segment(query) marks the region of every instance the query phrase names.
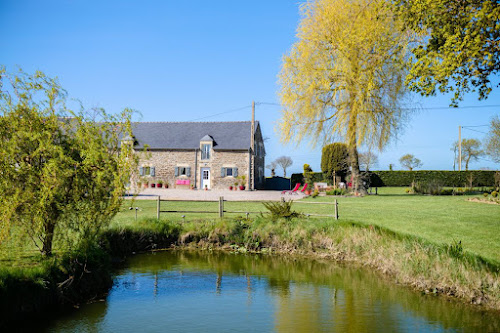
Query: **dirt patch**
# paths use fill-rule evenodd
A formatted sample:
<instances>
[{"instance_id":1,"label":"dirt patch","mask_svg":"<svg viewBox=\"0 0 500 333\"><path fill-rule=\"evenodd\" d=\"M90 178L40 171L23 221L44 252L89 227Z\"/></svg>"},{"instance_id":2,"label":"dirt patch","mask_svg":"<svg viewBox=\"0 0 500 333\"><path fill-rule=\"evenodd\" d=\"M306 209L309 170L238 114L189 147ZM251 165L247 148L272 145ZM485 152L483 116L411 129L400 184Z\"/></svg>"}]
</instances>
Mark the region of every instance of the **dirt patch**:
<instances>
[{"instance_id":1,"label":"dirt patch","mask_svg":"<svg viewBox=\"0 0 500 333\"><path fill-rule=\"evenodd\" d=\"M469 198L468 201L481 203L497 205L500 205L500 201L492 201L488 199L476 198Z\"/></svg>"}]
</instances>

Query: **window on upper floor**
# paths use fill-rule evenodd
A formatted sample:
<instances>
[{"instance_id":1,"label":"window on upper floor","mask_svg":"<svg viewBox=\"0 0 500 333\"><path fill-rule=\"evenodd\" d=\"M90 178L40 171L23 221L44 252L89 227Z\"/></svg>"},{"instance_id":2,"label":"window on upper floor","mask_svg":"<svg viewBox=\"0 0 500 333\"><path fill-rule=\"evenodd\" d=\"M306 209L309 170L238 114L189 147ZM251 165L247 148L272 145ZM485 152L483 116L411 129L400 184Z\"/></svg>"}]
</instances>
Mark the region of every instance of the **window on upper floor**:
<instances>
[{"instance_id":1,"label":"window on upper floor","mask_svg":"<svg viewBox=\"0 0 500 333\"><path fill-rule=\"evenodd\" d=\"M210 159L211 145L209 144L202 144L201 151L201 158L202 160L206 160Z\"/></svg>"}]
</instances>

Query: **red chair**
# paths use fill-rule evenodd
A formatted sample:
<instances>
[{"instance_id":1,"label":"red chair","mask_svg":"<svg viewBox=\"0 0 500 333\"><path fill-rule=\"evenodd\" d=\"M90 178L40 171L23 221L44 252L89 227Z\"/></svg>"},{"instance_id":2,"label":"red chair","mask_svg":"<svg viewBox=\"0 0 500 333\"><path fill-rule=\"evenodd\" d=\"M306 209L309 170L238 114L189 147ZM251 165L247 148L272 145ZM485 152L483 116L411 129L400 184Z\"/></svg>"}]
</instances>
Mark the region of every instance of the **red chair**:
<instances>
[{"instance_id":1,"label":"red chair","mask_svg":"<svg viewBox=\"0 0 500 333\"><path fill-rule=\"evenodd\" d=\"M300 192L303 193L307 190L308 184L309 183L305 183L304 186Z\"/></svg>"},{"instance_id":2,"label":"red chair","mask_svg":"<svg viewBox=\"0 0 500 333\"><path fill-rule=\"evenodd\" d=\"M291 194L296 192L299 188L301 184L299 183L297 183L293 190L285 190L280 193L283 194Z\"/></svg>"}]
</instances>

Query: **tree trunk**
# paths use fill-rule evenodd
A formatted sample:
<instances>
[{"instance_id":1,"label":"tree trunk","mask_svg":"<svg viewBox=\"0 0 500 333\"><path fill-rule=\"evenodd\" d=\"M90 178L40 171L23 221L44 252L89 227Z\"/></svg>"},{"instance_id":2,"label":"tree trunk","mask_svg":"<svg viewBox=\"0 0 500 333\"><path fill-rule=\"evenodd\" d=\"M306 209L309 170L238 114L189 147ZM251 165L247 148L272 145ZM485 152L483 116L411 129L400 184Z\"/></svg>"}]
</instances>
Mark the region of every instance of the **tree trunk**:
<instances>
[{"instance_id":1,"label":"tree trunk","mask_svg":"<svg viewBox=\"0 0 500 333\"><path fill-rule=\"evenodd\" d=\"M55 224L49 222L45 227L45 235L43 239L42 255L46 257L48 257L52 255L52 248L54 232Z\"/></svg>"},{"instance_id":2,"label":"tree trunk","mask_svg":"<svg viewBox=\"0 0 500 333\"><path fill-rule=\"evenodd\" d=\"M360 175L359 162L359 158L357 150L357 135L356 137L357 116L355 110L351 110L351 117L349 121L348 135L348 139L349 157L351 169L352 181L352 189L355 194L365 195L367 192Z\"/></svg>"}]
</instances>

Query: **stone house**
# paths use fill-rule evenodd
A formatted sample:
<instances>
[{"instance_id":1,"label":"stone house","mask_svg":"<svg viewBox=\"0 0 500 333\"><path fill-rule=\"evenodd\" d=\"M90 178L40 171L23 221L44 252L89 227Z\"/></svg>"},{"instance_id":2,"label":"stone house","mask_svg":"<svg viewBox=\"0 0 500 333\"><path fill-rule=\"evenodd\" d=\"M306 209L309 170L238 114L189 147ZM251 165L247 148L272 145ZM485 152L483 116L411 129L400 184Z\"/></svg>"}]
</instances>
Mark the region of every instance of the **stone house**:
<instances>
[{"instance_id":1,"label":"stone house","mask_svg":"<svg viewBox=\"0 0 500 333\"><path fill-rule=\"evenodd\" d=\"M139 170L132 178L131 182L133 187L141 183L157 183L161 181L170 188L221 189L228 189L236 183L243 183L247 189L259 189L264 187L265 147L259 122L254 123L253 143L251 134L252 122L248 121L239 122L134 122L132 128L134 143L134 150L139 156Z\"/></svg>"}]
</instances>

